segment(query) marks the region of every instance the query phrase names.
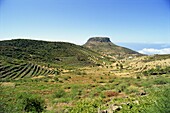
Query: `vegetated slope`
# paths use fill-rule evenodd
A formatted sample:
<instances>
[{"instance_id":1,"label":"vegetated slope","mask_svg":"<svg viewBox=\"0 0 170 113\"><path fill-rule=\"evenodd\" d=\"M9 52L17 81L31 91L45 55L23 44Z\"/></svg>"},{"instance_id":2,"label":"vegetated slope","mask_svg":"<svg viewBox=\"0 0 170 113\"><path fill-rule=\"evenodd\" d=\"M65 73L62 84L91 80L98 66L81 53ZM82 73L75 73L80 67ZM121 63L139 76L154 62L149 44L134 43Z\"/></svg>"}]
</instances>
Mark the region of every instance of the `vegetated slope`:
<instances>
[{"instance_id":1,"label":"vegetated slope","mask_svg":"<svg viewBox=\"0 0 170 113\"><path fill-rule=\"evenodd\" d=\"M142 55L137 52L127 48L116 45L112 43L108 37L93 37L89 39L83 46L89 48L102 54L113 56L123 57L131 55Z\"/></svg>"},{"instance_id":2,"label":"vegetated slope","mask_svg":"<svg viewBox=\"0 0 170 113\"><path fill-rule=\"evenodd\" d=\"M169 72L170 68L170 54L165 54L167 55L159 55L145 56L132 59L124 61L127 63L125 63L125 67L129 68L127 69L132 69L137 72L141 72L145 71L144 72L149 70L152 71L158 71L159 74L160 73L162 72L159 72L159 70L162 71L163 74L165 70L166 71Z\"/></svg>"},{"instance_id":3,"label":"vegetated slope","mask_svg":"<svg viewBox=\"0 0 170 113\"><path fill-rule=\"evenodd\" d=\"M29 62L22 61L10 59L6 60L8 59L3 60L5 59L0 59L0 80L7 79L16 79L20 78L29 77L40 76L38 75L44 76L52 74L59 74L57 73L58 71L56 70L51 68L45 67Z\"/></svg>"},{"instance_id":4,"label":"vegetated slope","mask_svg":"<svg viewBox=\"0 0 170 113\"><path fill-rule=\"evenodd\" d=\"M91 50L81 46L76 45L71 43L61 42L51 42L34 40L22 39L16 39L14 40L0 41L0 56L22 60L30 61L38 63L42 62L46 64L53 64L57 66L73 66L71 67L77 66L81 66L94 65L98 63L102 63L105 59L102 57L97 53Z\"/></svg>"}]
</instances>

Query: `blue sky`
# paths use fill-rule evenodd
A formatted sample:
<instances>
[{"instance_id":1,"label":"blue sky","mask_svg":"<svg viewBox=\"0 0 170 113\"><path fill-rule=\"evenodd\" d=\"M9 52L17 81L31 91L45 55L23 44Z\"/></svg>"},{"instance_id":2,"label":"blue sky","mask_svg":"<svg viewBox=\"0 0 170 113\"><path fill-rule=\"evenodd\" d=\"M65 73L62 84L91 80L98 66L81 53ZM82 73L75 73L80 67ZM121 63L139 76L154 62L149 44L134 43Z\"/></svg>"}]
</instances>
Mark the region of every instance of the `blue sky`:
<instances>
[{"instance_id":1,"label":"blue sky","mask_svg":"<svg viewBox=\"0 0 170 113\"><path fill-rule=\"evenodd\" d=\"M85 43L88 38L92 36L107 36L111 38L112 42L129 42L152 43L170 43L170 4L169 0L0 0L0 40L10 39L15 38L25 38L45 40L56 41L65 41L74 43L81 44Z\"/></svg>"}]
</instances>

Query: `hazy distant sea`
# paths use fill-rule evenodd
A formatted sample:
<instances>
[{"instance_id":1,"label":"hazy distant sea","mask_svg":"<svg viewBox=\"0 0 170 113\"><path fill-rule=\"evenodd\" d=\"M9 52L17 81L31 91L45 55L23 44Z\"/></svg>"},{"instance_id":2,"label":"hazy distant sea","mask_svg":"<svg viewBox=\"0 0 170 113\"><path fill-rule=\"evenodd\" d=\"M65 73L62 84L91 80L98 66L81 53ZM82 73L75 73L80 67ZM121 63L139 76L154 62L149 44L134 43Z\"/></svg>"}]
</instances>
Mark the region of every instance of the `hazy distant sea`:
<instances>
[{"instance_id":1,"label":"hazy distant sea","mask_svg":"<svg viewBox=\"0 0 170 113\"><path fill-rule=\"evenodd\" d=\"M155 54L170 54L170 43L127 43L117 42L119 43L115 43L118 45L129 48L133 50L137 51L141 53L150 55Z\"/></svg>"}]
</instances>

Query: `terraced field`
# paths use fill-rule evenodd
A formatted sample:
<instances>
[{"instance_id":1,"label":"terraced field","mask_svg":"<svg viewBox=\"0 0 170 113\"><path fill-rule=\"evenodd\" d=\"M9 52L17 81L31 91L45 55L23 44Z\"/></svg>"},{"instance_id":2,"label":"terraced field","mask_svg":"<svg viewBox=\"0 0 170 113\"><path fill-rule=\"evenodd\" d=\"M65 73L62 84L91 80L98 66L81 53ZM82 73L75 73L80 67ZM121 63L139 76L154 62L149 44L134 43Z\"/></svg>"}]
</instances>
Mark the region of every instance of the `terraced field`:
<instances>
[{"instance_id":1,"label":"terraced field","mask_svg":"<svg viewBox=\"0 0 170 113\"><path fill-rule=\"evenodd\" d=\"M39 65L32 63L15 62L8 61L4 62L5 61L0 61L0 79L15 79L27 77L32 77L41 75L42 76L46 76L51 74L55 74L55 70L54 69L46 68L48 67L43 67Z\"/></svg>"}]
</instances>

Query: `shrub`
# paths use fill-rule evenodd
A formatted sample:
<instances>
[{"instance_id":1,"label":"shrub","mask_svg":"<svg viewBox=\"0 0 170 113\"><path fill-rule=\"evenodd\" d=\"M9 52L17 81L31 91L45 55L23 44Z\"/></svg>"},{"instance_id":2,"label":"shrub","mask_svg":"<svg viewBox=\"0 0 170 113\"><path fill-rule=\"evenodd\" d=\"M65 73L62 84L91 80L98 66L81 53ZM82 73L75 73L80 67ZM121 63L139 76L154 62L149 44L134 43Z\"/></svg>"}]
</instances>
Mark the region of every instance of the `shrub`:
<instances>
[{"instance_id":1,"label":"shrub","mask_svg":"<svg viewBox=\"0 0 170 113\"><path fill-rule=\"evenodd\" d=\"M98 81L98 83L105 83L105 81L101 80L102 81Z\"/></svg>"},{"instance_id":2,"label":"shrub","mask_svg":"<svg viewBox=\"0 0 170 113\"><path fill-rule=\"evenodd\" d=\"M65 80L67 80L71 78L70 76L66 76L62 78Z\"/></svg>"},{"instance_id":3,"label":"shrub","mask_svg":"<svg viewBox=\"0 0 170 113\"><path fill-rule=\"evenodd\" d=\"M122 68L123 70L123 65L122 64L119 65L121 70Z\"/></svg>"},{"instance_id":4,"label":"shrub","mask_svg":"<svg viewBox=\"0 0 170 113\"><path fill-rule=\"evenodd\" d=\"M127 87L127 85L125 84L121 84L116 88L118 91L119 92L123 92Z\"/></svg>"},{"instance_id":5,"label":"shrub","mask_svg":"<svg viewBox=\"0 0 170 113\"><path fill-rule=\"evenodd\" d=\"M26 112L35 112L39 113L44 111L46 107L45 105L45 101L41 98L37 96L26 93L19 95L18 98L20 101L20 105L21 105L23 110Z\"/></svg>"},{"instance_id":6,"label":"shrub","mask_svg":"<svg viewBox=\"0 0 170 113\"><path fill-rule=\"evenodd\" d=\"M56 75L54 78L54 79L56 82L60 80L59 79Z\"/></svg>"},{"instance_id":7,"label":"shrub","mask_svg":"<svg viewBox=\"0 0 170 113\"><path fill-rule=\"evenodd\" d=\"M60 75L61 72L59 70L55 70L54 74L55 72L55 75Z\"/></svg>"},{"instance_id":8,"label":"shrub","mask_svg":"<svg viewBox=\"0 0 170 113\"><path fill-rule=\"evenodd\" d=\"M115 80L116 79L111 79L110 78L109 83L113 83Z\"/></svg>"},{"instance_id":9,"label":"shrub","mask_svg":"<svg viewBox=\"0 0 170 113\"><path fill-rule=\"evenodd\" d=\"M80 71L76 71L75 74L78 75L87 75L87 73L83 71L82 72Z\"/></svg>"},{"instance_id":10,"label":"shrub","mask_svg":"<svg viewBox=\"0 0 170 113\"><path fill-rule=\"evenodd\" d=\"M61 80L58 81L61 83L63 83L63 81Z\"/></svg>"},{"instance_id":11,"label":"shrub","mask_svg":"<svg viewBox=\"0 0 170 113\"><path fill-rule=\"evenodd\" d=\"M136 79L141 79L142 74L141 73L137 73L136 75Z\"/></svg>"},{"instance_id":12,"label":"shrub","mask_svg":"<svg viewBox=\"0 0 170 113\"><path fill-rule=\"evenodd\" d=\"M105 94L104 93L100 93L99 97L100 95L100 98L106 98Z\"/></svg>"},{"instance_id":13,"label":"shrub","mask_svg":"<svg viewBox=\"0 0 170 113\"><path fill-rule=\"evenodd\" d=\"M31 97L33 96L24 98L24 104L23 102L24 106L24 111L29 112L36 112L40 113L41 112L45 109L44 102L41 98Z\"/></svg>"},{"instance_id":14,"label":"shrub","mask_svg":"<svg viewBox=\"0 0 170 113\"><path fill-rule=\"evenodd\" d=\"M144 76L148 76L148 72L146 71L144 71L143 74Z\"/></svg>"},{"instance_id":15,"label":"shrub","mask_svg":"<svg viewBox=\"0 0 170 113\"><path fill-rule=\"evenodd\" d=\"M60 98L65 96L66 94L66 92L62 89L60 89L54 93L54 98Z\"/></svg>"},{"instance_id":16,"label":"shrub","mask_svg":"<svg viewBox=\"0 0 170 113\"><path fill-rule=\"evenodd\" d=\"M96 82L96 79L93 79L93 82Z\"/></svg>"}]
</instances>

